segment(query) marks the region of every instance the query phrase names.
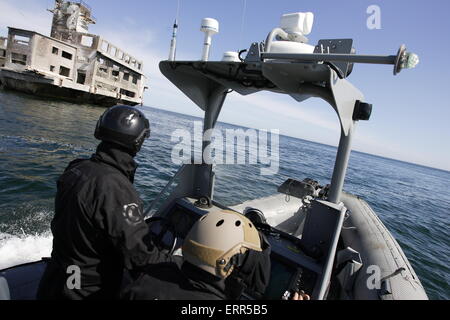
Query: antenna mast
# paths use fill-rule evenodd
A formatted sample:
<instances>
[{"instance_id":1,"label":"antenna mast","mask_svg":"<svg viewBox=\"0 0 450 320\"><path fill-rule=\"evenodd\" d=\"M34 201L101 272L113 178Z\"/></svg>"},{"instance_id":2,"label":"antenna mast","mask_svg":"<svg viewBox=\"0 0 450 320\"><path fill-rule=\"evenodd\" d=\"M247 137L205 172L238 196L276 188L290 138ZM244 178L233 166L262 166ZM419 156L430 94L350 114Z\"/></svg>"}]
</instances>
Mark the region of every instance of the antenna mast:
<instances>
[{"instance_id":1,"label":"antenna mast","mask_svg":"<svg viewBox=\"0 0 450 320\"><path fill-rule=\"evenodd\" d=\"M178 26L178 22L180 6L180 0L178 0L176 17L174 22L173 29L172 37L171 42L169 54L169 61L173 61L175 60L176 52L176 41Z\"/></svg>"}]
</instances>

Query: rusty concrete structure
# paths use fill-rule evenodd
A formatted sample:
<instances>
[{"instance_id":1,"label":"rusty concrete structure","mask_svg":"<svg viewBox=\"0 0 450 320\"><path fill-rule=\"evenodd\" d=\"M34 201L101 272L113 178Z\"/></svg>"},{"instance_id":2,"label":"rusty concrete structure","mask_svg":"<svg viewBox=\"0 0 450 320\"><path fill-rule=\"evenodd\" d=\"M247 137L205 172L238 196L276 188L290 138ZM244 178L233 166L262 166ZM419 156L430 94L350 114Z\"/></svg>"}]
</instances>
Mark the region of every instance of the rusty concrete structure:
<instances>
[{"instance_id":1,"label":"rusty concrete structure","mask_svg":"<svg viewBox=\"0 0 450 320\"><path fill-rule=\"evenodd\" d=\"M0 37L0 67L4 67L6 58L6 44L7 38L4 37Z\"/></svg>"},{"instance_id":2,"label":"rusty concrete structure","mask_svg":"<svg viewBox=\"0 0 450 320\"><path fill-rule=\"evenodd\" d=\"M143 103L143 94L145 86L142 62L100 36L88 32L88 25L96 22L91 13L91 8L82 1L70 1L56 0L54 9L48 11L53 13L51 36L47 36L33 31L9 27L8 38L0 37L0 87L21 91L44 97L61 99L81 103L91 103L110 106L120 103L132 105L138 105Z\"/></svg>"}]
</instances>

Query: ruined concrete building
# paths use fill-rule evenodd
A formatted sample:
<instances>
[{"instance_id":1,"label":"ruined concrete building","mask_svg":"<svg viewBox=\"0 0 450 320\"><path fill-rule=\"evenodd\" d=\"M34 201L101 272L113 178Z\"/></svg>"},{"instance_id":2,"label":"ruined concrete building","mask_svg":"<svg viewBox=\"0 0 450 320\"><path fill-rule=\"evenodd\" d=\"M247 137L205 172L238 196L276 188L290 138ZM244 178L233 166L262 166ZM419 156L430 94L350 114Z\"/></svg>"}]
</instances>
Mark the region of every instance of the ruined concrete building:
<instances>
[{"instance_id":1,"label":"ruined concrete building","mask_svg":"<svg viewBox=\"0 0 450 320\"><path fill-rule=\"evenodd\" d=\"M0 67L4 67L5 66L6 50L6 46L7 38L3 37L0 37Z\"/></svg>"},{"instance_id":2,"label":"ruined concrete building","mask_svg":"<svg viewBox=\"0 0 450 320\"><path fill-rule=\"evenodd\" d=\"M142 104L143 100L144 85L143 63L120 48L115 46L99 36L88 33L88 26L95 23L95 19L91 13L91 8L82 1L72 1L56 0L54 9L48 11L54 13L50 37L33 31L9 27L8 38L0 37L0 86L6 88L25 92L44 97L58 98L75 102L93 103L107 106L111 106L119 103L134 105Z\"/></svg>"}]
</instances>

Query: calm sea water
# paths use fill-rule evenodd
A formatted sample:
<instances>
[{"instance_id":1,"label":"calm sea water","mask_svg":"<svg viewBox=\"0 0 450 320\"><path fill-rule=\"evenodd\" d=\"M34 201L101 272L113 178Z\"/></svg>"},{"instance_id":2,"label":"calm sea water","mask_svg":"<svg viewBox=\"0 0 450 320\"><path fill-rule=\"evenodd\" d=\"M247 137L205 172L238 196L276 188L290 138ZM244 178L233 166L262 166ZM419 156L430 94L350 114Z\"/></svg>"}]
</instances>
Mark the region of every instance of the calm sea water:
<instances>
[{"instance_id":1,"label":"calm sea water","mask_svg":"<svg viewBox=\"0 0 450 320\"><path fill-rule=\"evenodd\" d=\"M0 269L20 263L36 260L51 253L51 236L49 225L53 215L53 199L55 192L55 182L70 160L80 157L88 157L94 152L98 142L93 136L96 120L105 109L88 105L77 105L36 99L32 97L14 93L0 91ZM399 242L425 287L430 299L449 299L450 215L450 172L443 171L365 154L353 151L345 185L345 191L361 196L368 201ZM335 148L293 138L280 136L280 168L277 176L260 176L259 165L223 165L216 168L217 177L215 199L227 205L233 205L246 200L273 194L282 182L290 177L300 180L310 177L326 185L330 180L336 152ZM152 138L146 142L137 159L140 165L136 177L136 187L147 204L158 194L179 167L170 161L171 151L176 142L171 142L171 133L176 129L193 129L193 122L200 120L193 117L145 107L144 111L151 121L152 129ZM220 128L237 128L227 124L219 124Z\"/></svg>"}]
</instances>

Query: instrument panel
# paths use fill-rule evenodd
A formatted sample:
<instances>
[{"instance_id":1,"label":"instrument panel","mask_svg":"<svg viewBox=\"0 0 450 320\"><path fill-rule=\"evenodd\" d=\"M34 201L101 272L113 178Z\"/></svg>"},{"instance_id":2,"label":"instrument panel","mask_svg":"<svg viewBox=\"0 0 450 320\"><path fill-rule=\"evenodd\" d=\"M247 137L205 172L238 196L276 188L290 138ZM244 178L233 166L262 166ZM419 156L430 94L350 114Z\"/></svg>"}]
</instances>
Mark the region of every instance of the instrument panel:
<instances>
[{"instance_id":1,"label":"instrument panel","mask_svg":"<svg viewBox=\"0 0 450 320\"><path fill-rule=\"evenodd\" d=\"M311 295L315 285L320 269L314 259L304 254L298 244L300 240L282 232L278 232L272 228L269 230L259 230L265 234L267 239L271 245L271 278L263 299L274 299L276 300L288 298L293 292L302 290L307 294ZM172 254L180 252L183 241L189 231L196 221L203 215L212 210L222 210L222 208L215 206L207 210L196 207L193 202L188 199L179 199L165 215L152 217L147 220L150 228L151 236L156 245L162 250L166 250ZM246 296L247 299L252 299L252 296Z\"/></svg>"}]
</instances>

